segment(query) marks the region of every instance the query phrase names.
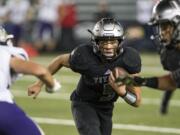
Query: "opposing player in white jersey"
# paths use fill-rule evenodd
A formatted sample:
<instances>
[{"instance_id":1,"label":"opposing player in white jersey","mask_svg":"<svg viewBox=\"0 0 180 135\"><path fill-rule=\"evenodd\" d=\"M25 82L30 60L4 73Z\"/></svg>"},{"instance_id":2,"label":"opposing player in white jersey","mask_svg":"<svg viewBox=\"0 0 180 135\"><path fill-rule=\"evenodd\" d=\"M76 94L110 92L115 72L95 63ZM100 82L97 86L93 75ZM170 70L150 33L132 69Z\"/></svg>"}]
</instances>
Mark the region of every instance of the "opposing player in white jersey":
<instances>
[{"instance_id":1,"label":"opposing player in white jersey","mask_svg":"<svg viewBox=\"0 0 180 135\"><path fill-rule=\"evenodd\" d=\"M43 135L43 133L37 125L19 108L13 100L13 97L10 90L10 87L14 81L18 78L20 74L34 75L45 83L48 90L51 91L57 90L59 85L52 77L48 70L40 65L30 61L28 61L28 56L27 54L22 48L14 47L10 44L10 40L8 39L13 37L11 35L7 35L4 29L0 27L0 59L1 57L0 64L0 135Z\"/></svg>"}]
</instances>

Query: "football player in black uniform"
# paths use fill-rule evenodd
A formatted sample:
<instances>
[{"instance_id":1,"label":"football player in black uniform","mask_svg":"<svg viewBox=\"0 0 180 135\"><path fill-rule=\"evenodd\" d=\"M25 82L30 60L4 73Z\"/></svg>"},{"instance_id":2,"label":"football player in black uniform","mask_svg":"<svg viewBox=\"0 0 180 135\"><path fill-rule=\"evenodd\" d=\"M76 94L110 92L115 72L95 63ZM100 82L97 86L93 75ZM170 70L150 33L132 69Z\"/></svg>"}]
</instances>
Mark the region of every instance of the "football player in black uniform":
<instances>
[{"instance_id":1,"label":"football player in black uniform","mask_svg":"<svg viewBox=\"0 0 180 135\"><path fill-rule=\"evenodd\" d=\"M156 3L153 9L153 16L150 22L150 25L154 26L155 30L156 28L157 33L154 37L159 41L160 41L160 56L162 65L164 69L170 72L169 74L162 76L158 77L146 78L135 77L134 80L135 85L139 85L146 86L154 88L157 88L165 91L165 96L162 102L161 112L163 113L167 113L168 102L171 96L171 95L175 89L180 87L180 2L177 0L160 0L160 1Z\"/></svg>"},{"instance_id":2,"label":"football player in black uniform","mask_svg":"<svg viewBox=\"0 0 180 135\"><path fill-rule=\"evenodd\" d=\"M162 40L163 41L160 46L160 56L162 65L164 69L168 71L172 71L177 70L180 66L180 60L179 55L180 57L180 51L178 45L180 42L179 35L175 35L178 33L179 33L179 29L176 28L180 27L178 23L180 22L180 18L177 20L174 19L179 16L180 16L180 11L178 11L180 7L180 4L178 0L175 1L164 1L164 5L162 2L158 4L155 6L156 10L155 13L157 10L161 10L161 15L164 11L164 14L167 10L171 9L171 11L175 11L173 9L174 6L177 9L175 13L170 16L169 17L165 15L165 17L163 16L161 20L164 19L168 19L169 23L172 23L174 28L174 29L178 29L177 30L173 30L171 34L172 38L170 37L169 40L171 40L170 43L166 43ZM163 96L161 105L160 112L163 114L167 114L169 102L172 96L173 92L172 90L168 91L165 91ZM162 7L164 8L162 9L158 9ZM172 46L178 46L176 47L170 47ZM174 33L174 37L173 35Z\"/></svg>"},{"instance_id":3,"label":"football player in black uniform","mask_svg":"<svg viewBox=\"0 0 180 135\"><path fill-rule=\"evenodd\" d=\"M136 75L140 72L141 68L141 60L139 54L134 49L130 48L123 47L122 45L124 38L124 32L123 28L120 23L113 19L109 18L104 18L97 22L92 31L90 29L89 31L92 35L92 41L79 46L70 53L60 55L52 61L52 62L48 67L50 72L54 74L63 67L71 68L75 72L81 73L81 77L78 84L76 89L72 93L70 98L72 102L72 112L75 122L77 128L80 135L111 135L112 129L112 117L113 113L114 103L120 95L127 103L137 108L140 104L141 98L141 92L139 87L130 87L122 86L118 89L112 80L117 76L118 72L118 67L125 69L129 74ZM35 98L43 85L40 81L33 86L29 90L30 92L35 94ZM109 78L110 72L111 74L110 82L108 82ZM111 71L113 71L113 75Z\"/></svg>"}]
</instances>

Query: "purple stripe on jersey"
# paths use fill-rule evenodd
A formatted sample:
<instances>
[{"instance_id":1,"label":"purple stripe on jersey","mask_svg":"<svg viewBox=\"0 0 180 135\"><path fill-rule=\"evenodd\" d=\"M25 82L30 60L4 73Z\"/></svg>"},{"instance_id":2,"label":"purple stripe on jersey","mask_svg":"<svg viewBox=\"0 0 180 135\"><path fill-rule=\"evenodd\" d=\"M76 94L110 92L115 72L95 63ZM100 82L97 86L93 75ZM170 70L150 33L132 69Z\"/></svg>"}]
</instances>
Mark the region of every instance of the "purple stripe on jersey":
<instances>
[{"instance_id":1,"label":"purple stripe on jersey","mask_svg":"<svg viewBox=\"0 0 180 135\"><path fill-rule=\"evenodd\" d=\"M39 130L33 121L27 116L26 115L16 104L12 104L5 102L0 102L0 135L41 135L40 131Z\"/></svg>"}]
</instances>

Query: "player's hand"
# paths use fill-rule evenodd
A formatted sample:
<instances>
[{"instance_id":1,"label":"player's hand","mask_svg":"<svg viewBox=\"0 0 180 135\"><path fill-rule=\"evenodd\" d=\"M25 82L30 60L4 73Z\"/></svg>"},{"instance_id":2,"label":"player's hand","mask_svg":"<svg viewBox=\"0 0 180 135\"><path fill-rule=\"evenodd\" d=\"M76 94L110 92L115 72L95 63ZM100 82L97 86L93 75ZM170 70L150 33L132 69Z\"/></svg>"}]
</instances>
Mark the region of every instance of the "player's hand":
<instances>
[{"instance_id":1,"label":"player's hand","mask_svg":"<svg viewBox=\"0 0 180 135\"><path fill-rule=\"evenodd\" d=\"M136 85L133 77L128 74L127 71L126 71L122 68L116 67L118 68L115 68L112 72L115 78L115 83L119 86L123 85L132 86Z\"/></svg>"},{"instance_id":2,"label":"player's hand","mask_svg":"<svg viewBox=\"0 0 180 135\"><path fill-rule=\"evenodd\" d=\"M116 70L115 72L111 72L109 78L109 83L111 87L112 87L115 92L116 90L116 94L117 92L119 96L124 96L126 92L126 85L121 84L120 86L118 83L115 83L115 79L116 80L118 76L118 72Z\"/></svg>"},{"instance_id":3,"label":"player's hand","mask_svg":"<svg viewBox=\"0 0 180 135\"><path fill-rule=\"evenodd\" d=\"M28 88L28 96L33 96L34 99L36 99L39 94L41 90L41 86L37 84L32 84L34 85L30 85Z\"/></svg>"},{"instance_id":4,"label":"player's hand","mask_svg":"<svg viewBox=\"0 0 180 135\"><path fill-rule=\"evenodd\" d=\"M138 76L133 76L127 73L127 71L126 71L122 68L116 68L113 70L113 74L115 74L115 83L120 86L123 85L130 86L134 87L132 86L139 86L137 87L141 86L145 86L146 81L145 78Z\"/></svg>"}]
</instances>

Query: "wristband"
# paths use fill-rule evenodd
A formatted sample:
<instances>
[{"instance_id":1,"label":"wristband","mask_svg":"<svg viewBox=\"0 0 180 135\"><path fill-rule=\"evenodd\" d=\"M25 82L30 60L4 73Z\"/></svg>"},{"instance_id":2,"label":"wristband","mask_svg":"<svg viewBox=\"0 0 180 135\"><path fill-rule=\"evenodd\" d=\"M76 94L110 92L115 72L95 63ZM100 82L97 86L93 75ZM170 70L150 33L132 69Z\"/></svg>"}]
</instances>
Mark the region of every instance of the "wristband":
<instances>
[{"instance_id":1,"label":"wristband","mask_svg":"<svg viewBox=\"0 0 180 135\"><path fill-rule=\"evenodd\" d=\"M121 97L126 101L126 102L130 104L134 104L135 103L137 99L136 95L126 90L126 92L124 96Z\"/></svg>"},{"instance_id":2,"label":"wristband","mask_svg":"<svg viewBox=\"0 0 180 135\"><path fill-rule=\"evenodd\" d=\"M144 78L138 76L134 77L135 86L145 86L153 88L156 88L157 90L158 86L158 79L159 78L155 77Z\"/></svg>"},{"instance_id":3,"label":"wristband","mask_svg":"<svg viewBox=\"0 0 180 135\"><path fill-rule=\"evenodd\" d=\"M45 91L46 89L46 92L51 93L53 93L59 91L61 87L61 85L55 78L54 80L54 84L53 88L46 87Z\"/></svg>"}]
</instances>

